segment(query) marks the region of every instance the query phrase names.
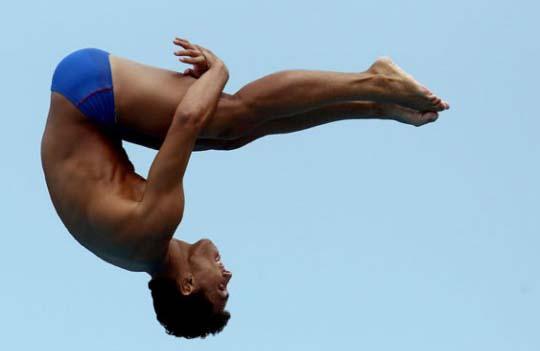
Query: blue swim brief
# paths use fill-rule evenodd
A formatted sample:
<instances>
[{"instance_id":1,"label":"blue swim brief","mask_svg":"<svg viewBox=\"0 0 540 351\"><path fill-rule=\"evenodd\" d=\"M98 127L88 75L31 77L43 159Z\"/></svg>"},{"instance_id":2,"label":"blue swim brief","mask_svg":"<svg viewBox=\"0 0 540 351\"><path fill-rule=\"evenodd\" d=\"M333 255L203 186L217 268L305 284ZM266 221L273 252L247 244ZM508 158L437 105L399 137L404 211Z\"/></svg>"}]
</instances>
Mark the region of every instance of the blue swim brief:
<instances>
[{"instance_id":1,"label":"blue swim brief","mask_svg":"<svg viewBox=\"0 0 540 351\"><path fill-rule=\"evenodd\" d=\"M115 108L112 77L109 59L109 53L100 49L90 48L78 50L68 55L59 63L54 72L51 87L51 91L59 93L66 97L69 101L91 120L101 126L107 128L113 128L115 124Z\"/></svg>"}]
</instances>

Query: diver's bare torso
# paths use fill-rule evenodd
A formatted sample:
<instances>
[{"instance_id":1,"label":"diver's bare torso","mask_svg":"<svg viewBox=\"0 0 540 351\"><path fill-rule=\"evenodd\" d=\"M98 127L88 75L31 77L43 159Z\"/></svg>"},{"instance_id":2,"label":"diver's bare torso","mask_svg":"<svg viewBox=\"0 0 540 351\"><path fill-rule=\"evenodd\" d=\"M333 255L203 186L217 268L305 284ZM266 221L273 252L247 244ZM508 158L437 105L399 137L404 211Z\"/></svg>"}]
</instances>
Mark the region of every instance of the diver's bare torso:
<instances>
[{"instance_id":1,"label":"diver's bare torso","mask_svg":"<svg viewBox=\"0 0 540 351\"><path fill-rule=\"evenodd\" d=\"M50 109L42 144L43 166L52 200L61 219L75 239L95 254L106 261L129 270L145 270L153 258L145 255L147 243L137 242L133 235L115 230L114 222L121 222L123 216L128 218L145 191L146 180L136 173L124 150L120 139L106 133L95 125L63 96L52 92ZM142 64L110 54L111 71L113 80L117 128L122 138L149 147L158 148L163 140L171 122L176 108L188 89L196 79L179 73Z\"/></svg>"},{"instance_id":2,"label":"diver's bare torso","mask_svg":"<svg viewBox=\"0 0 540 351\"><path fill-rule=\"evenodd\" d=\"M114 223L129 217L134 205L144 192L145 181L133 171L133 167L123 151L120 140L110 137L97 128L61 94L53 93L51 97L51 105L42 144L42 155L43 167L51 199L60 217L69 231L77 241L104 260L130 270L143 270L144 253L126 232L114 232ZM132 258L140 254L139 264Z\"/></svg>"},{"instance_id":3,"label":"diver's bare torso","mask_svg":"<svg viewBox=\"0 0 540 351\"><path fill-rule=\"evenodd\" d=\"M59 216L75 239L103 260L132 271L147 271L157 258L148 256L148 252L159 252L155 245L166 247L165 243L147 242L144 233L135 234L140 229L135 211L145 191L146 180L136 173L123 148L121 139L114 135L108 134L94 124L62 95L52 92L50 108L42 143L42 154L43 166L51 198ZM166 134L178 105L188 89L196 79L178 73L141 64L111 55L110 59L114 90L117 128L123 139L158 149ZM183 198L172 205L170 213L183 212ZM132 230L118 230L118 226L129 222L133 223ZM172 218L169 222L177 221Z\"/></svg>"}]
</instances>

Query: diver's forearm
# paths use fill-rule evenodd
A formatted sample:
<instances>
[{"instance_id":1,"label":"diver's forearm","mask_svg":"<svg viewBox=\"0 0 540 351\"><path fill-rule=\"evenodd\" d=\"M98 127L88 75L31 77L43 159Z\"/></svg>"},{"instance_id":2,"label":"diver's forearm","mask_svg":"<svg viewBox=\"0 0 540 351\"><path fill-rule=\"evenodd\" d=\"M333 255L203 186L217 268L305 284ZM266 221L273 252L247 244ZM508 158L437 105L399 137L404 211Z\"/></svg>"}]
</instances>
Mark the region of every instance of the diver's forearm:
<instances>
[{"instance_id":1,"label":"diver's forearm","mask_svg":"<svg viewBox=\"0 0 540 351\"><path fill-rule=\"evenodd\" d=\"M145 195L146 203L152 203L159 200L167 194L176 194L181 188L181 183L192 151L199 133L209 116L213 113L221 94L223 88L228 78L228 74L224 66L215 65L206 72L192 85L178 106L163 143L150 168Z\"/></svg>"}]
</instances>

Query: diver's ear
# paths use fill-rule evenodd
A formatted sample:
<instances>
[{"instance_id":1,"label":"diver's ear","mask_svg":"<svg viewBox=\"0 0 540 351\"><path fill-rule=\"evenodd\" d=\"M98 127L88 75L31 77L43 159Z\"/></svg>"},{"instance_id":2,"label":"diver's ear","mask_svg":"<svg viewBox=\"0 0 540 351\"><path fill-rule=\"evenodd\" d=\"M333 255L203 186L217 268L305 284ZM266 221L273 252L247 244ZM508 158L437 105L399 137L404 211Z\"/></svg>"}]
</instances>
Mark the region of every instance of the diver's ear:
<instances>
[{"instance_id":1,"label":"diver's ear","mask_svg":"<svg viewBox=\"0 0 540 351\"><path fill-rule=\"evenodd\" d=\"M180 290L183 295L186 296L190 295L194 290L194 279L192 274L191 273L187 276L182 278L180 286Z\"/></svg>"}]
</instances>

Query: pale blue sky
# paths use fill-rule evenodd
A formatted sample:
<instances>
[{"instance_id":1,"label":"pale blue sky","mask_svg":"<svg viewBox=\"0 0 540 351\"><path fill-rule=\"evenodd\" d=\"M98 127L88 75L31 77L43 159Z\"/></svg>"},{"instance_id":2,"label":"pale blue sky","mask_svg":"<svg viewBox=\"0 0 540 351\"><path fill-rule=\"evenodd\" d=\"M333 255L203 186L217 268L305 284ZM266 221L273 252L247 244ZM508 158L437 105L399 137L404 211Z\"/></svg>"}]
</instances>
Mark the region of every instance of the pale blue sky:
<instances>
[{"instance_id":1,"label":"pale blue sky","mask_svg":"<svg viewBox=\"0 0 540 351\"><path fill-rule=\"evenodd\" d=\"M0 31L2 61L0 94L3 107L0 174L2 183L0 264L2 279L0 294L0 350L354 350L475 351L540 350L540 219L538 87L540 58L538 4L532 1L308 1L98 1L20 1L3 4ZM145 274L127 273L94 257L70 237L51 206L41 171L39 146L48 108L50 78L57 62L71 51L85 47L97 47L134 60L165 68L183 70L172 55L172 36L182 35L215 51L228 65L232 76L225 91L231 93L252 80L278 70L296 68L347 71L364 71L377 56L387 55L453 105L436 123L420 128L380 121L346 121L291 135L269 137L238 151L196 153L186 175L186 218L175 236L189 241L208 236L220 246L225 264L234 272L229 307L233 317L223 334L200 341L186 341L167 336L155 320ZM145 175L155 152L130 145L126 146L137 168Z\"/></svg>"}]
</instances>

